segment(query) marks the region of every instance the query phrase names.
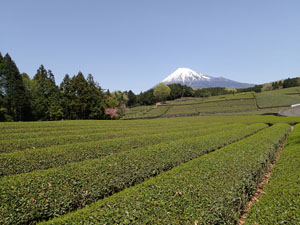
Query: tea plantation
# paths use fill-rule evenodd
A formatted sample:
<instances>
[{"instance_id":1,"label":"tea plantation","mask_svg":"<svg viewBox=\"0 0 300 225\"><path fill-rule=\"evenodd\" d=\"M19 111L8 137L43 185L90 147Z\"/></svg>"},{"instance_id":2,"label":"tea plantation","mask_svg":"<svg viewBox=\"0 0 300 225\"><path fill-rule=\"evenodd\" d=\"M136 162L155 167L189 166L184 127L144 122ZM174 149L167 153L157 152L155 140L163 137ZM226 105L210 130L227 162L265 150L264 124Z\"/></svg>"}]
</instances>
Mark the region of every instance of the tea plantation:
<instances>
[{"instance_id":1,"label":"tea plantation","mask_svg":"<svg viewBox=\"0 0 300 225\"><path fill-rule=\"evenodd\" d=\"M246 220L246 224L298 224L300 220L299 212L299 171L299 141L300 126L296 124L300 121L300 117L284 117L235 114L237 115L208 115L202 116L133 120L32 122L0 123L0 224L180 224L237 224L247 203L251 199L269 167L277 156L286 140L281 156L274 167L270 180L259 202L253 206ZM223 100L225 104L221 102L207 102L211 108L234 108L236 100L244 109L251 109L254 100L246 97L242 100L238 99ZM180 103L176 104L172 103L164 113L171 115L177 110L185 113ZM200 103L191 103L190 107L199 112L203 110ZM151 113L151 109L142 106L141 110Z\"/></svg>"}]
</instances>

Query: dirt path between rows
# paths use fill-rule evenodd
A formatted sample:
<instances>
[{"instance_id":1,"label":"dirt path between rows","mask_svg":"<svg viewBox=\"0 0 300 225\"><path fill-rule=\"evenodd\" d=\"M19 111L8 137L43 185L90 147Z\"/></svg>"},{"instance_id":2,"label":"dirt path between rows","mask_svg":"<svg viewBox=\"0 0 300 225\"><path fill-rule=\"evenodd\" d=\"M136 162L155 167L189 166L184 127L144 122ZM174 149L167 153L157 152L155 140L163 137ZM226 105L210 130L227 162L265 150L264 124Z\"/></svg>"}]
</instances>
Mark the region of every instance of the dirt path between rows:
<instances>
[{"instance_id":1,"label":"dirt path between rows","mask_svg":"<svg viewBox=\"0 0 300 225\"><path fill-rule=\"evenodd\" d=\"M287 139L294 127L292 125L291 128L289 132L281 146L279 151L276 156L274 161L270 163L269 168L263 176L263 178L262 182L258 184L258 188L251 199L250 200L246 205L245 209L242 212L239 219L238 225L244 225L246 221L248 215L250 211L252 206L258 201L261 196L261 195L265 193L263 190L264 187L268 182L270 178L272 170L274 166L280 157Z\"/></svg>"}]
</instances>

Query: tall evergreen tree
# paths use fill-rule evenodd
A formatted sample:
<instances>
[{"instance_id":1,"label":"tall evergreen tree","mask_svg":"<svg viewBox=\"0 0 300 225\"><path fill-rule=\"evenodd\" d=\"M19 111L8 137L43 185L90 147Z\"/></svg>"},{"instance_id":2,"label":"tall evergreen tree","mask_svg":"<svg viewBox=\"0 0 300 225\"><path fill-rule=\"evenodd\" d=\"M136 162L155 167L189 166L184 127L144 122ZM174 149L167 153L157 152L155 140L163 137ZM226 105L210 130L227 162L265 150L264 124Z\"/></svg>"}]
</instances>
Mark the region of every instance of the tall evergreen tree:
<instances>
[{"instance_id":1,"label":"tall evergreen tree","mask_svg":"<svg viewBox=\"0 0 300 225\"><path fill-rule=\"evenodd\" d=\"M34 118L32 112L33 93L32 90L33 90L32 83L32 82L28 74L24 73L21 74L23 82L23 83L25 90L25 97L24 95L25 101L23 107L23 116L25 121L30 121L34 120Z\"/></svg>"},{"instance_id":2,"label":"tall evergreen tree","mask_svg":"<svg viewBox=\"0 0 300 225\"><path fill-rule=\"evenodd\" d=\"M298 82L298 78L287 78L289 79L285 79L283 82L283 88L286 88L299 86Z\"/></svg>"},{"instance_id":3,"label":"tall evergreen tree","mask_svg":"<svg viewBox=\"0 0 300 225\"><path fill-rule=\"evenodd\" d=\"M43 65L41 65L37 71L37 72L33 78L33 113L35 117L36 120L47 120L47 113L49 105L48 100L48 96L49 94L47 88L47 72Z\"/></svg>"},{"instance_id":4,"label":"tall evergreen tree","mask_svg":"<svg viewBox=\"0 0 300 225\"><path fill-rule=\"evenodd\" d=\"M5 118L5 114L6 110L4 106L4 91L3 82L3 78L0 72L0 121L4 121L6 120ZM0 51L0 66L3 60L3 57Z\"/></svg>"},{"instance_id":5,"label":"tall evergreen tree","mask_svg":"<svg viewBox=\"0 0 300 225\"><path fill-rule=\"evenodd\" d=\"M137 103L141 105L149 105L154 104L159 100L154 96L153 92L154 94L154 89L150 89L144 92L141 92L137 97Z\"/></svg>"},{"instance_id":6,"label":"tall evergreen tree","mask_svg":"<svg viewBox=\"0 0 300 225\"><path fill-rule=\"evenodd\" d=\"M2 107L4 94L4 74L0 73L0 108ZM0 51L0 66L2 65L3 57Z\"/></svg>"},{"instance_id":7,"label":"tall evergreen tree","mask_svg":"<svg viewBox=\"0 0 300 225\"><path fill-rule=\"evenodd\" d=\"M49 86L48 84L49 92L49 105L48 112L50 121L51 120L56 120L61 119L63 115L63 111L61 97L62 96L60 91L58 87L55 82L55 78L54 75L51 70L48 70L48 79Z\"/></svg>"},{"instance_id":8,"label":"tall evergreen tree","mask_svg":"<svg viewBox=\"0 0 300 225\"><path fill-rule=\"evenodd\" d=\"M46 70L42 64L37 71L33 79L33 112L36 120L56 120L62 118L63 112L61 105L61 97L59 89L56 85L55 82L54 76L51 70Z\"/></svg>"},{"instance_id":9,"label":"tall evergreen tree","mask_svg":"<svg viewBox=\"0 0 300 225\"><path fill-rule=\"evenodd\" d=\"M0 72L0 78L1 94L3 97L3 106L6 108L8 116L13 120L16 121L24 120L24 116L23 109L26 103L24 83L23 82L22 77L15 63L7 53L4 58L1 55Z\"/></svg>"},{"instance_id":10,"label":"tall evergreen tree","mask_svg":"<svg viewBox=\"0 0 300 225\"><path fill-rule=\"evenodd\" d=\"M84 76L81 72L71 78L67 74L59 88L55 83L55 77L51 70L46 70L42 64L38 69L32 80L26 73L20 74L19 69L7 53L4 58L0 52L0 121L25 120L57 120L62 118L71 119L106 119L105 110L108 107L115 107L121 110L128 101L128 93L124 92L104 93L99 84L95 81L90 73L86 80ZM153 89L150 94L149 96L153 97Z\"/></svg>"},{"instance_id":11,"label":"tall evergreen tree","mask_svg":"<svg viewBox=\"0 0 300 225\"><path fill-rule=\"evenodd\" d=\"M74 98L72 102L72 109L76 114L76 119L84 119L88 118L87 108L88 106L88 84L84 76L80 71L77 75L72 78L71 83L72 89L74 96Z\"/></svg>"},{"instance_id":12,"label":"tall evergreen tree","mask_svg":"<svg viewBox=\"0 0 300 225\"><path fill-rule=\"evenodd\" d=\"M127 95L128 97L128 103L127 103L129 107L135 105L136 103L136 96L130 89Z\"/></svg>"},{"instance_id":13,"label":"tall evergreen tree","mask_svg":"<svg viewBox=\"0 0 300 225\"><path fill-rule=\"evenodd\" d=\"M74 93L72 87L70 75L66 74L63 80L60 85L60 90L62 94L62 100L63 114L65 119L74 119L74 114L72 114L72 102L74 98Z\"/></svg>"},{"instance_id":14,"label":"tall evergreen tree","mask_svg":"<svg viewBox=\"0 0 300 225\"><path fill-rule=\"evenodd\" d=\"M87 108L88 118L91 119L104 119L105 115L104 110L105 110L104 101L104 97L103 92L101 88L98 83L94 81L93 77L90 73L87 78L88 88L88 101Z\"/></svg>"}]
</instances>

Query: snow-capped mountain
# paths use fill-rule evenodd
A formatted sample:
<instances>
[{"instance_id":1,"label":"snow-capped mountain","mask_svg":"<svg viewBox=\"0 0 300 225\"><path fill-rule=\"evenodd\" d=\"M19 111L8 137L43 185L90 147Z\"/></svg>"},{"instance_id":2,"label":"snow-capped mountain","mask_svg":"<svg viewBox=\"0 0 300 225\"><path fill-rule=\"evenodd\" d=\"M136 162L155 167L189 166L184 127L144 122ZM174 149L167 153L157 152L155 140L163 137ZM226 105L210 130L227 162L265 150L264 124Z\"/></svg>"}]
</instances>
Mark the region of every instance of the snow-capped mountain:
<instances>
[{"instance_id":1,"label":"snow-capped mountain","mask_svg":"<svg viewBox=\"0 0 300 225\"><path fill-rule=\"evenodd\" d=\"M175 71L162 81L162 82L167 83L175 83L179 82L186 83L191 83L195 81L204 80L208 80L212 79L208 76L203 75L205 74L199 73L198 73L188 68L179 68Z\"/></svg>"},{"instance_id":2,"label":"snow-capped mountain","mask_svg":"<svg viewBox=\"0 0 300 225\"><path fill-rule=\"evenodd\" d=\"M245 88L249 87L254 86L254 84L242 83L231 80L221 77L214 77L202 74L203 73L198 73L188 68L179 68L171 74L162 81L162 82L166 84L171 84L178 83L180 84L189 86L193 88L202 88L215 87L236 88Z\"/></svg>"}]
</instances>

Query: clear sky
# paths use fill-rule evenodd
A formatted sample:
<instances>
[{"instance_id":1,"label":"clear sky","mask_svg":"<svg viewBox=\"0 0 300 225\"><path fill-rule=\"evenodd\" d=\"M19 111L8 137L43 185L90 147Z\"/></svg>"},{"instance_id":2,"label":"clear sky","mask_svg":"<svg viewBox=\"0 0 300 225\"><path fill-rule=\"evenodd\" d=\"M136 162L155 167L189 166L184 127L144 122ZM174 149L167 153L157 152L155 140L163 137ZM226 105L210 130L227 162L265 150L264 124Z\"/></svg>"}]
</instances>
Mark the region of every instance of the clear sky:
<instances>
[{"instance_id":1,"label":"clear sky","mask_svg":"<svg viewBox=\"0 0 300 225\"><path fill-rule=\"evenodd\" d=\"M4 55L7 51L15 61L21 72L27 72L32 78L41 64L52 70L59 85L66 73L73 75L81 71L86 75L90 72L103 88L107 88L111 90L132 90L137 93L151 88L179 67L187 67L199 72L213 76L221 76L241 82L256 83L267 82L289 77L300 76L300 1L296 0L146 0L34 0L0 0L1 23L0 36L0 52Z\"/></svg>"}]
</instances>

